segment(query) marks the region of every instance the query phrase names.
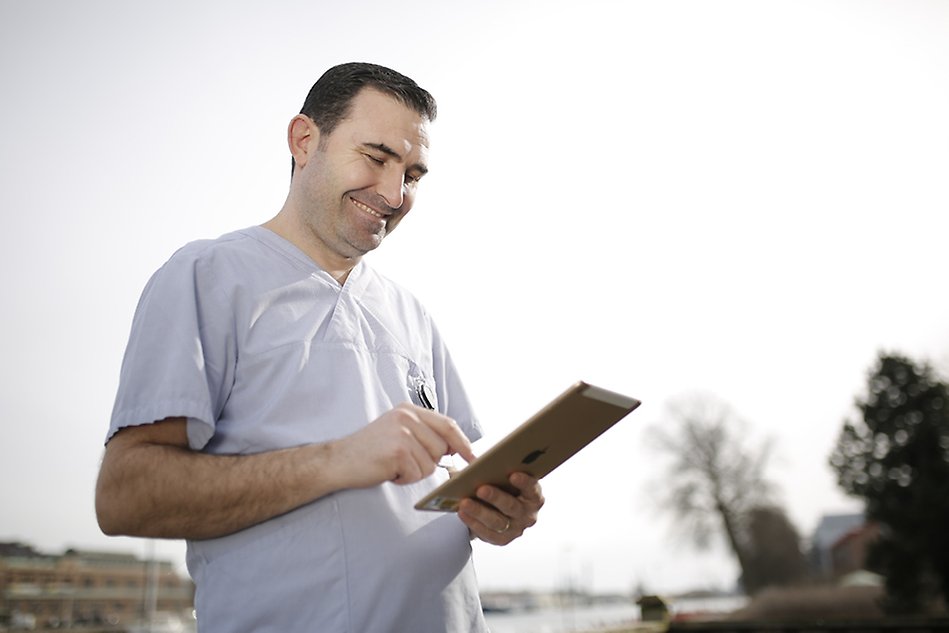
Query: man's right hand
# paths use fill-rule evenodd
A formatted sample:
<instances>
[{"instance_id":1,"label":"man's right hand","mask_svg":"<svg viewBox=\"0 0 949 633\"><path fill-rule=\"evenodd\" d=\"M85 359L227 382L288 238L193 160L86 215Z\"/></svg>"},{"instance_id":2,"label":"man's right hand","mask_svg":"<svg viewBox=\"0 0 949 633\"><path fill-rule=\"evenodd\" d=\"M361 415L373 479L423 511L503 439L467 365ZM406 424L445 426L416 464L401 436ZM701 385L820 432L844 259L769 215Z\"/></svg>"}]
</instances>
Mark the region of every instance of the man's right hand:
<instances>
[{"instance_id":1,"label":"man's right hand","mask_svg":"<svg viewBox=\"0 0 949 633\"><path fill-rule=\"evenodd\" d=\"M385 413L364 428L351 435L331 443L330 451L334 460L341 457L340 466L346 470L345 480L351 483L346 487L368 487L389 481L400 484L413 483L431 475L442 457L456 453L469 462L475 458L468 439L452 419L439 413L405 402Z\"/></svg>"}]
</instances>

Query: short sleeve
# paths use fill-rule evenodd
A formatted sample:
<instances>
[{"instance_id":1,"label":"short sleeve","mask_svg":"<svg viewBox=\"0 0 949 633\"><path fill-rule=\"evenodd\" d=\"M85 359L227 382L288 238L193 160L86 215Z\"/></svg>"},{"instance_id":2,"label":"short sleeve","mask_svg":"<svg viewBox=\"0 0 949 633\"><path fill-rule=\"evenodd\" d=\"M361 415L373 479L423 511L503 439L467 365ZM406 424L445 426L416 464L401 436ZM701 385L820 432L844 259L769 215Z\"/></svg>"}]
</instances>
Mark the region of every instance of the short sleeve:
<instances>
[{"instance_id":1,"label":"short sleeve","mask_svg":"<svg viewBox=\"0 0 949 633\"><path fill-rule=\"evenodd\" d=\"M189 245L175 254L148 282L137 307L121 369L120 378L107 441L121 428L151 423L171 417L187 417L189 444L195 451L203 448L213 435L216 421L226 402L233 380L235 364L234 315L229 306L227 287L215 269L213 257L197 245Z\"/></svg>"}]
</instances>

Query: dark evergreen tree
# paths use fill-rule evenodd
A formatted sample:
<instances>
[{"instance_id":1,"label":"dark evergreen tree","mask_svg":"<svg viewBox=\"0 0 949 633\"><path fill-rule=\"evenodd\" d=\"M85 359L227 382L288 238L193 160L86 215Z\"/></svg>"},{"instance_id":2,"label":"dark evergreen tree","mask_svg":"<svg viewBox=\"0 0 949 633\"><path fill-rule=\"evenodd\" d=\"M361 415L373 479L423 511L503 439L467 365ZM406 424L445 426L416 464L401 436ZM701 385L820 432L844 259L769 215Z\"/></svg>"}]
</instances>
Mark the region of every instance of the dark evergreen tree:
<instances>
[{"instance_id":1,"label":"dark evergreen tree","mask_svg":"<svg viewBox=\"0 0 949 633\"><path fill-rule=\"evenodd\" d=\"M936 376L932 368L896 354L880 354L876 365L869 374L866 394L855 401L862 419L846 422L830 459L840 485L847 493L865 499L867 520L880 523L882 536L871 545L868 557L869 567L886 576L887 608L891 613L911 613L920 611L928 601L940 594L949 605L949 387Z\"/></svg>"}]
</instances>

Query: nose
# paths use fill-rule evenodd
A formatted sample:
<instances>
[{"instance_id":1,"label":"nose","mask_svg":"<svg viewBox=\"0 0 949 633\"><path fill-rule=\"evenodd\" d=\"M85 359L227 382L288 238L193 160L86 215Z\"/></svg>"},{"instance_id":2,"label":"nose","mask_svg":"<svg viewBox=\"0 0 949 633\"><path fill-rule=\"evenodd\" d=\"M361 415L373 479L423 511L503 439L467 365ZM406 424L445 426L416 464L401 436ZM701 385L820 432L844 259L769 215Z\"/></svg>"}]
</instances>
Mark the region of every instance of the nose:
<instances>
[{"instance_id":1,"label":"nose","mask_svg":"<svg viewBox=\"0 0 949 633\"><path fill-rule=\"evenodd\" d=\"M401 208L404 202L405 188L405 176L400 169L389 169L383 174L377 187L377 193L385 200L387 205L393 209L397 209Z\"/></svg>"}]
</instances>

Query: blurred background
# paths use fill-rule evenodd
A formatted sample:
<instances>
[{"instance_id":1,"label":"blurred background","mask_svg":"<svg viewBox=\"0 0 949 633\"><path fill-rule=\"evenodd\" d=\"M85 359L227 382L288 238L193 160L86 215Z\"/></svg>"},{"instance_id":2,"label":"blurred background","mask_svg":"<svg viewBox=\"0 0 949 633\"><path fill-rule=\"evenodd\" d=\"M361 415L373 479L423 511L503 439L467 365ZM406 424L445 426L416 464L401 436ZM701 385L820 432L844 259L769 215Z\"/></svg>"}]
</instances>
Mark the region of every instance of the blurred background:
<instances>
[{"instance_id":1,"label":"blurred background","mask_svg":"<svg viewBox=\"0 0 949 633\"><path fill-rule=\"evenodd\" d=\"M420 296L445 334L488 433L477 447L481 452L578 378L637 397L643 406L544 481L547 504L537 526L511 548L474 545L479 578L485 591L578 587L595 594L735 589L743 569L714 517L697 541L693 515L675 512L676 447L686 445L682 408L700 403L698 419L726 419L731 443L753 457L769 508L777 508L805 553L826 515L861 515L865 501L845 494L830 463L846 420L861 420L854 399L864 397L881 352L894 352L943 376L949 367L949 299L946 270L949 146L949 3L934 1L621 1L351 2L162 2L3 0L0 4L0 202L6 221L0 239L3 297L0 367L0 539L54 552L71 548L157 554L183 571L183 544L105 538L94 523L93 489L132 315L145 281L181 244L264 222L282 206L290 174L285 127L317 77L330 65L353 60L381 63L411 76L438 98L430 168L411 216L369 261Z\"/></svg>"}]
</instances>

